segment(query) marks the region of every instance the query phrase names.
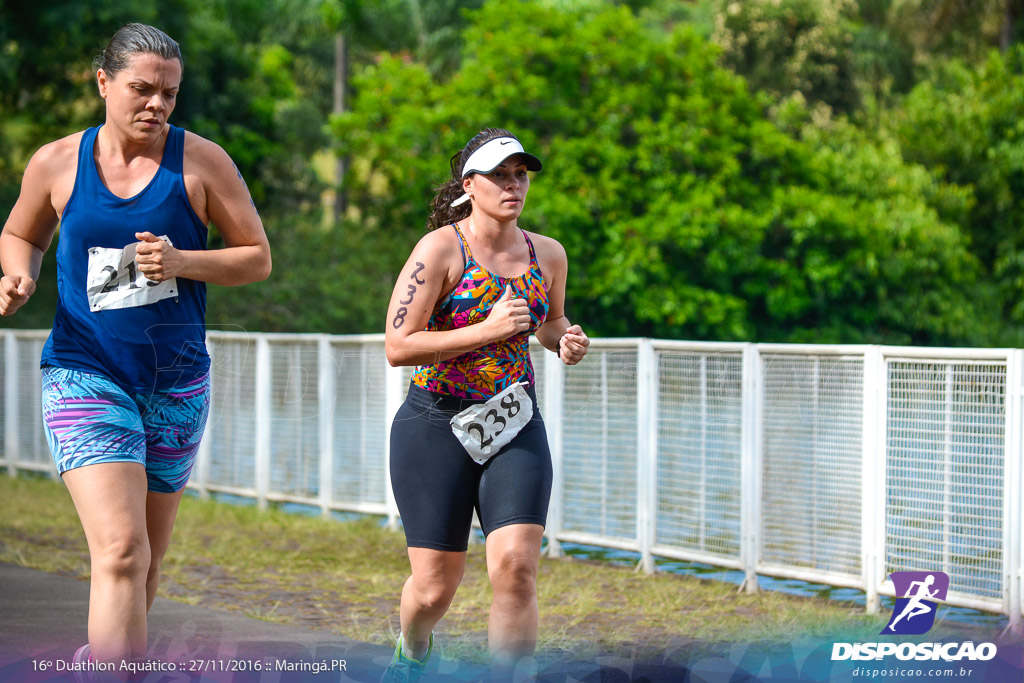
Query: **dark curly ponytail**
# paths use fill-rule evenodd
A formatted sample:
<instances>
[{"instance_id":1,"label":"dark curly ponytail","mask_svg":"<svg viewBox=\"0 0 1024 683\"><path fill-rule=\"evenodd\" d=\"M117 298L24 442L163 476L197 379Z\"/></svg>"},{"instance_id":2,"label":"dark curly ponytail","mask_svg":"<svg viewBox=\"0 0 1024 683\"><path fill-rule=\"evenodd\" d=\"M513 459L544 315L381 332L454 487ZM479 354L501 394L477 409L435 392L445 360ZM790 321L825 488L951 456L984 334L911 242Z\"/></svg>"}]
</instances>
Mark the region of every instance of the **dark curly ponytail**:
<instances>
[{"instance_id":1,"label":"dark curly ponytail","mask_svg":"<svg viewBox=\"0 0 1024 683\"><path fill-rule=\"evenodd\" d=\"M427 230L432 230L462 220L472 213L472 202L466 202L454 207L450 204L463 195L462 170L465 161L477 149L490 140L501 137L516 137L507 130L498 128L487 128L480 132L470 140L462 150L450 158L450 178L435 189L435 194L431 202L431 212L426 223Z\"/></svg>"}]
</instances>

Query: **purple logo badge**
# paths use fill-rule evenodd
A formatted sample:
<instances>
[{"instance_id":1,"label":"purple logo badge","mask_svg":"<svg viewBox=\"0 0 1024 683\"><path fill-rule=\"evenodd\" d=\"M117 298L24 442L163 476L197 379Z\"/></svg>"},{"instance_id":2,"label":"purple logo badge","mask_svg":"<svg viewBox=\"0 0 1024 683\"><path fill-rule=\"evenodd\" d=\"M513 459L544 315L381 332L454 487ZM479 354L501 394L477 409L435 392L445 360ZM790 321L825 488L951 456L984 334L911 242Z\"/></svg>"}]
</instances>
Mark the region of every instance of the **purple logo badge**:
<instances>
[{"instance_id":1,"label":"purple logo badge","mask_svg":"<svg viewBox=\"0 0 1024 683\"><path fill-rule=\"evenodd\" d=\"M950 581L948 575L939 571L929 572L902 571L889 574L892 580L898 597L890 619L882 634L919 635L925 633L933 626L938 602L946 599Z\"/></svg>"}]
</instances>

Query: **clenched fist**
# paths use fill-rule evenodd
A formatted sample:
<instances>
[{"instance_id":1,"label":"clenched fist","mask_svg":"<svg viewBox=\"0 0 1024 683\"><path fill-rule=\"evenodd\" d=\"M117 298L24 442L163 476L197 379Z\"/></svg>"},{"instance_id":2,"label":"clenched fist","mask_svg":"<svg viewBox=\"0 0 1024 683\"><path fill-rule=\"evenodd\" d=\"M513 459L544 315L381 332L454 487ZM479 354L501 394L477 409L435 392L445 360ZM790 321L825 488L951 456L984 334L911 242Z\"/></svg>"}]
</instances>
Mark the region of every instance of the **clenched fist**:
<instances>
[{"instance_id":1,"label":"clenched fist","mask_svg":"<svg viewBox=\"0 0 1024 683\"><path fill-rule=\"evenodd\" d=\"M17 310L27 302L36 289L35 281L31 278L26 276L3 276L0 280L0 315L5 316L13 315Z\"/></svg>"},{"instance_id":2,"label":"clenched fist","mask_svg":"<svg viewBox=\"0 0 1024 683\"><path fill-rule=\"evenodd\" d=\"M169 242L156 236L149 232L136 233L136 237L141 242L137 245L135 260L141 273L150 280L158 282L172 279L180 272L183 262L183 258L180 251L172 246Z\"/></svg>"}]
</instances>

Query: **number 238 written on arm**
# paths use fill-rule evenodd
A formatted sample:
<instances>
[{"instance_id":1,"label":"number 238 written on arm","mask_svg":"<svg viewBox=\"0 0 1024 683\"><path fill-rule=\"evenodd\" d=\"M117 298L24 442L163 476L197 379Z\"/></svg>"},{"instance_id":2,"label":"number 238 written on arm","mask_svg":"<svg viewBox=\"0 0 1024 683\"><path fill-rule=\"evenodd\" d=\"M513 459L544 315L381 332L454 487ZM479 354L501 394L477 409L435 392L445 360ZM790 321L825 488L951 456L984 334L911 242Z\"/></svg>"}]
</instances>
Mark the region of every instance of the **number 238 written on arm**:
<instances>
[{"instance_id":1,"label":"number 238 written on arm","mask_svg":"<svg viewBox=\"0 0 1024 683\"><path fill-rule=\"evenodd\" d=\"M422 286L426 282L417 276L425 267L424 263L416 262L416 267L411 274L410 278L416 284L407 284L408 289L405 298L399 300L400 307L396 310L396 314L391 323L395 329L399 329L404 323L408 312L407 306L411 304L417 291L417 285Z\"/></svg>"}]
</instances>

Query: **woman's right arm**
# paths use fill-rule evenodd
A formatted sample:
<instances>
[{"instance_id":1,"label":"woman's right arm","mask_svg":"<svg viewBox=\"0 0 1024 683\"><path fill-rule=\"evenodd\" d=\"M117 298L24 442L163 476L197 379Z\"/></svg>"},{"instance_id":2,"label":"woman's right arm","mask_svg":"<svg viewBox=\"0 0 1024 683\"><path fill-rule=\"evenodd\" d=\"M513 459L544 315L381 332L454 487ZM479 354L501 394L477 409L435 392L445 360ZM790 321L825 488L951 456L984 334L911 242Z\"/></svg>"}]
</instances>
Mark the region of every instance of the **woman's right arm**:
<instances>
[{"instance_id":1,"label":"woman's right arm","mask_svg":"<svg viewBox=\"0 0 1024 683\"><path fill-rule=\"evenodd\" d=\"M27 302L35 290L43 255L50 244L58 223L58 216L51 197L53 186L65 157L63 140L42 147L32 158L25 171L19 196L0 235L0 267L4 275L0 278L0 315L10 316Z\"/></svg>"},{"instance_id":2,"label":"woman's right arm","mask_svg":"<svg viewBox=\"0 0 1024 683\"><path fill-rule=\"evenodd\" d=\"M457 241L442 228L425 235L414 249L397 280L389 306L385 335L385 348L388 361L393 366L436 364L498 340L507 338L527 329L531 321L525 298L512 299L507 291L482 322L457 329L438 331L424 330L437 302L461 272L462 260Z\"/></svg>"}]
</instances>

